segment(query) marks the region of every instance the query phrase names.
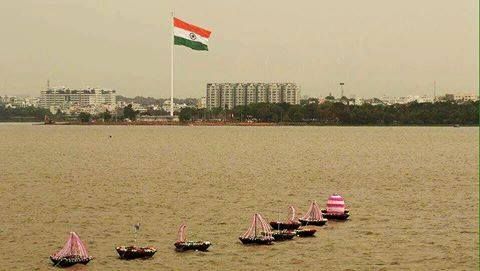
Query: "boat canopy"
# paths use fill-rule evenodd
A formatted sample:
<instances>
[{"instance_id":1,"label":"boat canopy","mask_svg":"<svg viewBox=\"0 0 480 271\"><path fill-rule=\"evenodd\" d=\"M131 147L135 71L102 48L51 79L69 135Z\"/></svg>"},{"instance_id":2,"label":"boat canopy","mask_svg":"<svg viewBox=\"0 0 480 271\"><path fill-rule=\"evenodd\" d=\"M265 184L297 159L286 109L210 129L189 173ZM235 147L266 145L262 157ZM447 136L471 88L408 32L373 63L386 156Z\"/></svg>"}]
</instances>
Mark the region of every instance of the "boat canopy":
<instances>
[{"instance_id":1,"label":"boat canopy","mask_svg":"<svg viewBox=\"0 0 480 271\"><path fill-rule=\"evenodd\" d=\"M185 224L181 224L178 231L178 235L177 242L184 243L182 242L186 242L186 226Z\"/></svg>"},{"instance_id":2,"label":"boat canopy","mask_svg":"<svg viewBox=\"0 0 480 271\"><path fill-rule=\"evenodd\" d=\"M287 223L293 224L295 223L299 223L299 222L298 218L296 214L297 212L296 213L296 208L293 206L289 206L289 216L287 220Z\"/></svg>"},{"instance_id":3,"label":"boat canopy","mask_svg":"<svg viewBox=\"0 0 480 271\"><path fill-rule=\"evenodd\" d=\"M267 237L272 237L272 232L271 227L260 214L257 213L253 215L252 222L249 228L241 237L244 238L255 238L259 232L262 236ZM256 231L258 227L259 231Z\"/></svg>"},{"instance_id":4,"label":"boat canopy","mask_svg":"<svg viewBox=\"0 0 480 271\"><path fill-rule=\"evenodd\" d=\"M342 213L342 215L345 211L345 205L343 197L337 194L333 194L328 198L326 211L328 212L326 213Z\"/></svg>"},{"instance_id":5,"label":"boat canopy","mask_svg":"<svg viewBox=\"0 0 480 271\"><path fill-rule=\"evenodd\" d=\"M314 220L323 220L323 216L321 211L316 201L312 201L312 202L307 212L301 219L313 221Z\"/></svg>"},{"instance_id":6,"label":"boat canopy","mask_svg":"<svg viewBox=\"0 0 480 271\"><path fill-rule=\"evenodd\" d=\"M70 232L69 238L63 248L52 256L52 257L57 258L61 258L74 256L78 256L82 258L89 258L88 252L86 246L75 232Z\"/></svg>"}]
</instances>

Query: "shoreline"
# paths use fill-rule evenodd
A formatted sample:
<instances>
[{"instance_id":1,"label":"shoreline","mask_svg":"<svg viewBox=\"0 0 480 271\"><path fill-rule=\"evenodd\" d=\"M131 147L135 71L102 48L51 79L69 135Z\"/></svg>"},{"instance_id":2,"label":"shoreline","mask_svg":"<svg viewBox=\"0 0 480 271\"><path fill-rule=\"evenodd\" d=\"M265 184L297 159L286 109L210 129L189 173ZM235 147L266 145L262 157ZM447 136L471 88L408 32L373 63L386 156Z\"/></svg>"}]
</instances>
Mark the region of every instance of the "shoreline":
<instances>
[{"instance_id":1,"label":"shoreline","mask_svg":"<svg viewBox=\"0 0 480 271\"><path fill-rule=\"evenodd\" d=\"M479 125L444 124L412 124L404 125L400 124L392 125L368 124L333 124L311 123L282 123L254 122L253 123L247 122L148 122L142 121L140 122L96 122L92 123L72 122L61 122L49 124L45 124L41 122L35 123L32 125L45 125L62 126L66 125L85 126L207 126L211 127L226 126L255 127L275 127L296 126L329 127L457 127L455 128L464 127L479 127Z\"/></svg>"}]
</instances>

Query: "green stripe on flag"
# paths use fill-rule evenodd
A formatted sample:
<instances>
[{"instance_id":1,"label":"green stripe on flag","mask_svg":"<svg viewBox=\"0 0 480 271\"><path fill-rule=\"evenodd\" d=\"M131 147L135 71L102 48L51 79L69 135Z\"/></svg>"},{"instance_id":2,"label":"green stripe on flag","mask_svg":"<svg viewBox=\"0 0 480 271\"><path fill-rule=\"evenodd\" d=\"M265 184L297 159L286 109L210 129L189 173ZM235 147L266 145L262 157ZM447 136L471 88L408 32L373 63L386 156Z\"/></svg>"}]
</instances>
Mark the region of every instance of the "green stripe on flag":
<instances>
[{"instance_id":1,"label":"green stripe on flag","mask_svg":"<svg viewBox=\"0 0 480 271\"><path fill-rule=\"evenodd\" d=\"M208 51L208 46L205 44L180 37L176 36L174 36L174 44L177 45L183 45L190 48L194 50L203 50Z\"/></svg>"}]
</instances>

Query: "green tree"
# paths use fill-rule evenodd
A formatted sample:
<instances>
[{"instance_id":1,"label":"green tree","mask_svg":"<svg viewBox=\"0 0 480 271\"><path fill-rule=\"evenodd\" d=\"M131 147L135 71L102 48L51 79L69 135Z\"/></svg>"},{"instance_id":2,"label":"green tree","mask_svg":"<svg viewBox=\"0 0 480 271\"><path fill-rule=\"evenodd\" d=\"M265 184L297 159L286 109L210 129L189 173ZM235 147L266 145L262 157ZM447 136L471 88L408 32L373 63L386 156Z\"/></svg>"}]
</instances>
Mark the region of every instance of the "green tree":
<instances>
[{"instance_id":1,"label":"green tree","mask_svg":"<svg viewBox=\"0 0 480 271\"><path fill-rule=\"evenodd\" d=\"M85 123L90 122L92 118L91 114L83 112L81 112L78 117L80 121Z\"/></svg>"},{"instance_id":2,"label":"green tree","mask_svg":"<svg viewBox=\"0 0 480 271\"><path fill-rule=\"evenodd\" d=\"M104 120L103 121L107 122L111 120L112 119L112 115L107 109L106 111L100 114L100 118Z\"/></svg>"},{"instance_id":3,"label":"green tree","mask_svg":"<svg viewBox=\"0 0 480 271\"><path fill-rule=\"evenodd\" d=\"M134 121L136 120L136 115L137 117L138 112L133 109L132 104L128 104L130 105L125 106L123 110L123 114L124 118L128 118L129 120Z\"/></svg>"},{"instance_id":4,"label":"green tree","mask_svg":"<svg viewBox=\"0 0 480 271\"><path fill-rule=\"evenodd\" d=\"M192 118L194 114L195 113L193 108L187 107L183 108L182 108L179 114L179 120L183 122L192 120Z\"/></svg>"}]
</instances>

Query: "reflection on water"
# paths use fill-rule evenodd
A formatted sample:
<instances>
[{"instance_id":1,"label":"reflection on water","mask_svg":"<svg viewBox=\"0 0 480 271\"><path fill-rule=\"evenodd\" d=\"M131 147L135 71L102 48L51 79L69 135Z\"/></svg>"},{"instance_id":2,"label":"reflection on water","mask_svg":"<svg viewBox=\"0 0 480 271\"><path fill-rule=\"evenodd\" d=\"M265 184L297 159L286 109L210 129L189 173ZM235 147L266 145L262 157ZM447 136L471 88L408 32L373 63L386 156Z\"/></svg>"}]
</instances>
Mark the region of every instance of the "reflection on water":
<instances>
[{"instance_id":1,"label":"reflection on water","mask_svg":"<svg viewBox=\"0 0 480 271\"><path fill-rule=\"evenodd\" d=\"M239 270L263 269L312 270L320 267L362 270L421 269L476 269L478 261L478 128L338 127L110 127L17 125L0 125L0 166L0 254L0 269L51 270L48 256L62 246L69 231L74 230L87 242L90 253L97 258L87 266L78 266L75 270L154 270L167 269L190 270L206 269ZM270 220L287 217L288 205L293 204L303 213L308 209L309 200L316 199L323 207L330 193L341 193L352 211L352 219L345 223L330 222L318 231L316 238L295 240L266 247L249 247L241 245L237 237L248 228L253 212L259 212ZM134 240L130 226L137 222L142 223L138 245L155 245L159 250L153 259L144 261L119 261L114 246L129 244ZM189 239L207 239L213 243L209 253L174 253L177 227L183 222L188 223Z\"/></svg>"}]
</instances>

